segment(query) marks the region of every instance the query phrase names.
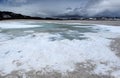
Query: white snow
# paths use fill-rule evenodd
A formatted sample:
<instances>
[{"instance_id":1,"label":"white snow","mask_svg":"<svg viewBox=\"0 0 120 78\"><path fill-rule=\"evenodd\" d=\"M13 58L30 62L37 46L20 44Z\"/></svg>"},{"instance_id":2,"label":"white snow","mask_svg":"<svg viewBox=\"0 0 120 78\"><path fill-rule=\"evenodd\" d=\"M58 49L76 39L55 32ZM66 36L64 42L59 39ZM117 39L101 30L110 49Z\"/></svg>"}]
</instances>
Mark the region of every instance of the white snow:
<instances>
[{"instance_id":1,"label":"white snow","mask_svg":"<svg viewBox=\"0 0 120 78\"><path fill-rule=\"evenodd\" d=\"M0 42L3 41L9 40L10 38L10 36L5 34L1 34L0 32Z\"/></svg>"},{"instance_id":2,"label":"white snow","mask_svg":"<svg viewBox=\"0 0 120 78\"><path fill-rule=\"evenodd\" d=\"M78 39L70 40L66 39L51 41L50 37L57 37L57 38L61 37L61 35L57 33L56 34L44 33L35 33L33 30L27 31L31 33L31 34L25 36L17 37L13 39L7 40L9 37L9 35L4 34L0 34L0 71L4 72L5 73L9 73L12 71L21 69L25 69L26 71L34 69L37 70L41 70L47 66L48 66L53 69L58 70L59 70L62 72L64 72L68 70L72 71L74 68L74 64L77 63L84 62L87 60L91 60L96 63L96 67L94 71L96 74L108 74L107 71L112 70L112 67L119 67L120 65L120 58L119 58L110 50L109 45L111 41L112 40L106 39L109 38L114 38L120 35L120 32L118 31L114 31L119 29L120 29L120 28L104 26L97 26L101 29L110 30L110 31L106 33L106 31L95 33L84 33L84 36L88 38L89 39L81 40L76 40ZM17 22L17 24L10 25L14 27L6 27L9 25L7 24L0 24L5 26L7 26L3 28L12 28L16 27L15 25L19 26ZM118 76L120 72L118 71L116 74L114 71L113 75ZM108 65L100 64L100 62L104 62L109 64ZM30 25L29 25L29 27L34 27Z\"/></svg>"},{"instance_id":3,"label":"white snow","mask_svg":"<svg viewBox=\"0 0 120 78\"><path fill-rule=\"evenodd\" d=\"M0 28L5 29L10 29L23 28L28 28L41 27L40 25L28 25L23 23L17 22L0 22Z\"/></svg>"},{"instance_id":4,"label":"white snow","mask_svg":"<svg viewBox=\"0 0 120 78\"><path fill-rule=\"evenodd\" d=\"M119 78L120 76L120 69L116 71L111 74L116 78Z\"/></svg>"},{"instance_id":5,"label":"white snow","mask_svg":"<svg viewBox=\"0 0 120 78\"><path fill-rule=\"evenodd\" d=\"M30 33L34 33L34 31L32 30L27 30L29 31L25 31L23 32Z\"/></svg>"},{"instance_id":6,"label":"white snow","mask_svg":"<svg viewBox=\"0 0 120 78\"><path fill-rule=\"evenodd\" d=\"M104 30L107 30L114 33L120 33L120 26L111 26L103 25L99 25L97 26Z\"/></svg>"},{"instance_id":7,"label":"white snow","mask_svg":"<svg viewBox=\"0 0 120 78\"><path fill-rule=\"evenodd\" d=\"M98 64L95 70L93 71L97 74L105 74L103 75L108 74L110 73L107 71L112 70L110 67L111 66L107 66L103 64Z\"/></svg>"},{"instance_id":8,"label":"white snow","mask_svg":"<svg viewBox=\"0 0 120 78\"><path fill-rule=\"evenodd\" d=\"M73 67L73 63L74 64L78 62L83 62L86 60L91 60L100 62L101 61L110 62L116 65L116 64L119 65L120 63L119 59L116 57L114 53L109 50L106 44L110 43L109 42L107 39L101 38L100 38L97 33L96 36L91 34L90 37L91 35L90 39L81 41L77 40L73 40L71 41L66 39L59 41L50 41L50 37L56 36L56 37L60 35L54 35L46 33L35 33L33 34L37 36L36 37L32 37L32 35L25 36L23 37L19 37L12 40L1 42L0 43L1 44L0 49L1 54L0 55L0 61L4 61L2 62L0 62L0 70L1 70L8 73L14 70L21 69L27 69L25 70L32 68L37 69L37 70L45 67L48 65L54 69L56 69L62 71L71 70L71 67ZM17 63L13 63L16 59L18 63L19 62L22 63L22 66L17 67L16 64Z\"/></svg>"}]
</instances>

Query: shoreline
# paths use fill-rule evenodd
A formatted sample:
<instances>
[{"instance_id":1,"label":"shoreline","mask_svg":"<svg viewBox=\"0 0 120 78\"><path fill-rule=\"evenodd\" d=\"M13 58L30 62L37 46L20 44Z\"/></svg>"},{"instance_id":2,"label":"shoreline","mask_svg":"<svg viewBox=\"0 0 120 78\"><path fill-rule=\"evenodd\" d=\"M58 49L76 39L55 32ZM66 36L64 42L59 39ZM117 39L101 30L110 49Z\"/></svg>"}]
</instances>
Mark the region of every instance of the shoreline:
<instances>
[{"instance_id":1,"label":"shoreline","mask_svg":"<svg viewBox=\"0 0 120 78\"><path fill-rule=\"evenodd\" d=\"M9 21L34 21L46 23L48 22L53 23L76 23L89 24L98 24L105 25L116 26L120 26L120 20L115 21L103 20L94 20L96 21L92 20L38 20L24 19L16 19L18 20L15 19L13 20L1 20L0 22Z\"/></svg>"}]
</instances>

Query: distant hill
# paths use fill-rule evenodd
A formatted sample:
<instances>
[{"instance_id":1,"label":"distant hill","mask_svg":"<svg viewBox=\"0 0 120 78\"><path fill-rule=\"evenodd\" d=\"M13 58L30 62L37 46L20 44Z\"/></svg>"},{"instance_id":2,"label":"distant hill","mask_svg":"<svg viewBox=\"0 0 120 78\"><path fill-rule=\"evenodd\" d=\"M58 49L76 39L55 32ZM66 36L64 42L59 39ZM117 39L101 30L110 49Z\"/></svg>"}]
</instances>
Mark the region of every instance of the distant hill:
<instances>
[{"instance_id":1,"label":"distant hill","mask_svg":"<svg viewBox=\"0 0 120 78\"><path fill-rule=\"evenodd\" d=\"M4 11L0 11L0 17L1 21L3 19L20 19L24 18L22 19L26 18L30 18L30 16L26 16L24 15L18 14L11 12Z\"/></svg>"},{"instance_id":2,"label":"distant hill","mask_svg":"<svg viewBox=\"0 0 120 78\"><path fill-rule=\"evenodd\" d=\"M84 16L76 14L70 14L72 15L68 14L69 15L65 14L61 14L63 15L54 16L54 18L57 18L65 20L120 20L120 17L113 16L115 17L109 16L99 15L93 16L89 17L91 16Z\"/></svg>"},{"instance_id":3,"label":"distant hill","mask_svg":"<svg viewBox=\"0 0 120 78\"><path fill-rule=\"evenodd\" d=\"M24 15L11 12L4 11L0 11L0 20L4 20L15 19L32 19L45 20L120 20L120 18L118 17L111 17L101 16L103 15L99 16L100 15L93 17L88 17L82 16L75 14L69 15L65 14L56 16L43 18L41 17L33 17Z\"/></svg>"},{"instance_id":4,"label":"distant hill","mask_svg":"<svg viewBox=\"0 0 120 78\"><path fill-rule=\"evenodd\" d=\"M11 12L5 11L0 11L0 20L15 19L40 19L38 20L43 19L51 19L49 18L45 18L37 17L33 17L24 15Z\"/></svg>"}]
</instances>

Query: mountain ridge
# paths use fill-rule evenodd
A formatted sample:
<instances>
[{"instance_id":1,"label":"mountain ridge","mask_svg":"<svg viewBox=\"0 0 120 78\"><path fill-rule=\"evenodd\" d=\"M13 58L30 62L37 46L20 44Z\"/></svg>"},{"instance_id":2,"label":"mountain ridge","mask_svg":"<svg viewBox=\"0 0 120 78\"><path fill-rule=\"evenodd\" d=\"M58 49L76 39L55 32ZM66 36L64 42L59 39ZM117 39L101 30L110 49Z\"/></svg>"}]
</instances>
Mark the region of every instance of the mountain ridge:
<instances>
[{"instance_id":1,"label":"mountain ridge","mask_svg":"<svg viewBox=\"0 0 120 78\"><path fill-rule=\"evenodd\" d=\"M38 20L36 19L41 20L120 20L120 17L108 17L104 16L100 15L102 16L97 15L99 16L89 17L85 16L81 16L77 14L70 14L72 15L66 14L62 14L57 16L49 17L44 17L46 18L40 17L35 17L24 15L11 12L7 11L0 11L0 20L4 20L15 19L34 19Z\"/></svg>"}]
</instances>

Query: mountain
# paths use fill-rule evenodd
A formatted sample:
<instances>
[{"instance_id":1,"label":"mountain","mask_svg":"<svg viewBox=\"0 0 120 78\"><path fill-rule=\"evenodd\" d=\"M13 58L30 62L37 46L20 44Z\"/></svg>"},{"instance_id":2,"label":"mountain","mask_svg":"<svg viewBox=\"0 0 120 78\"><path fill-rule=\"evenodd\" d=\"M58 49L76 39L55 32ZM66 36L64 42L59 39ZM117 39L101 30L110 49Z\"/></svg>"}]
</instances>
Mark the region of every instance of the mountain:
<instances>
[{"instance_id":1,"label":"mountain","mask_svg":"<svg viewBox=\"0 0 120 78\"><path fill-rule=\"evenodd\" d=\"M18 14L11 12L4 11L0 11L0 17L1 21L3 19L20 19L25 18L23 19L27 18L30 18L30 16L26 16L24 15Z\"/></svg>"},{"instance_id":2,"label":"mountain","mask_svg":"<svg viewBox=\"0 0 120 78\"><path fill-rule=\"evenodd\" d=\"M78 19L82 18L82 16L76 15L57 15L59 16L54 16L54 18L65 19Z\"/></svg>"},{"instance_id":3,"label":"mountain","mask_svg":"<svg viewBox=\"0 0 120 78\"><path fill-rule=\"evenodd\" d=\"M36 17L28 16L24 15L11 12L5 11L0 11L0 20L14 19L31 19L44 20L61 20L57 18L47 17L43 18L41 17Z\"/></svg>"},{"instance_id":4,"label":"mountain","mask_svg":"<svg viewBox=\"0 0 120 78\"><path fill-rule=\"evenodd\" d=\"M33 17L24 15L11 12L5 11L0 11L0 20L11 19L44 19L46 18L37 17Z\"/></svg>"},{"instance_id":5,"label":"mountain","mask_svg":"<svg viewBox=\"0 0 120 78\"><path fill-rule=\"evenodd\" d=\"M56 16L50 17L44 17L46 18L38 17L33 17L24 15L11 12L4 11L0 11L0 20L14 19L32 19L45 20L120 20L120 17L113 17L100 15L100 14L93 17L88 17L86 14L86 16L78 14L76 14L70 13L72 14L67 13ZM104 13L108 13L110 12L106 12Z\"/></svg>"}]
</instances>

